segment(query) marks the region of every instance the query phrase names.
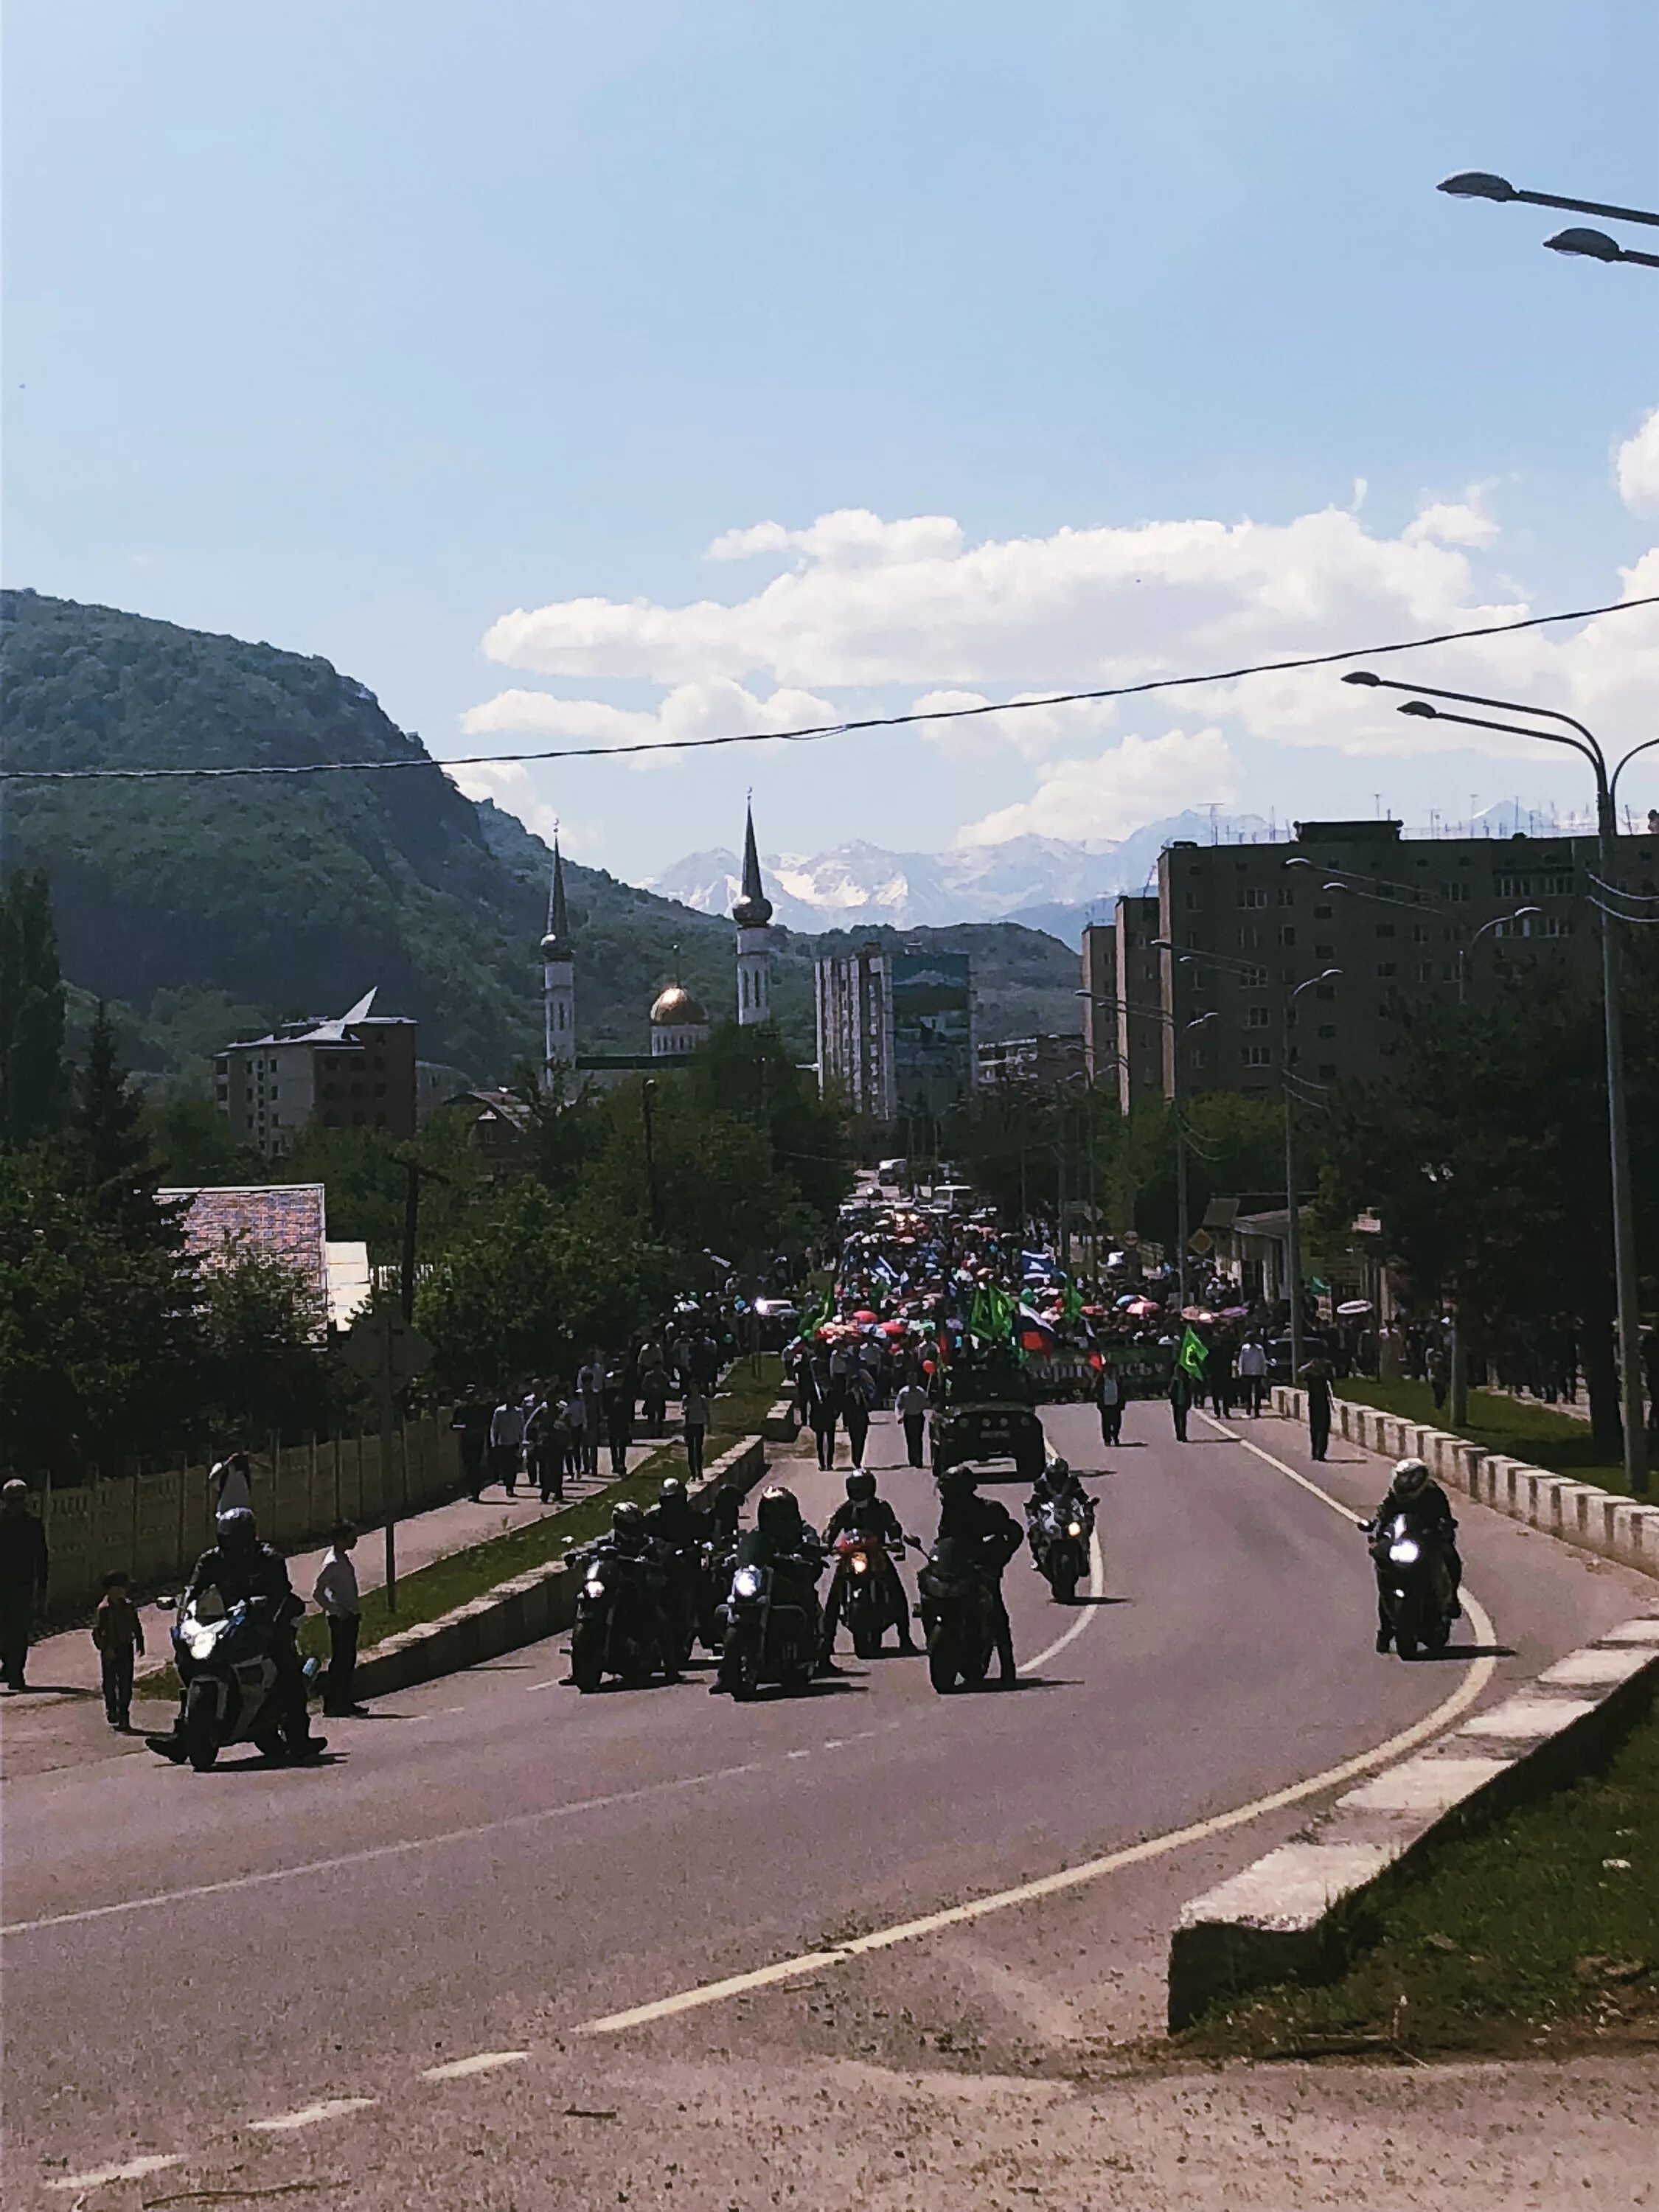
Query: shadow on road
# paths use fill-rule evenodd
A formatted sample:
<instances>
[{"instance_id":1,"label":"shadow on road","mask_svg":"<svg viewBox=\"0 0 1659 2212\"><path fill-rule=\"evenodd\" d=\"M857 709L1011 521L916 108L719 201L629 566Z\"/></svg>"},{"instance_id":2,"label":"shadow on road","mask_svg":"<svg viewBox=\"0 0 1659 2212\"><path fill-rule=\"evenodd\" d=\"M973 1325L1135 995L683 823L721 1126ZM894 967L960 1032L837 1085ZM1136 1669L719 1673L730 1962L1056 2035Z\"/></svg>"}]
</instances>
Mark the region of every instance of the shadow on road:
<instances>
[{"instance_id":1,"label":"shadow on road","mask_svg":"<svg viewBox=\"0 0 1659 2212\"><path fill-rule=\"evenodd\" d=\"M1458 1662L1487 1657L1497 1659L1515 1657L1515 1648L1497 1644L1449 1644L1439 1652L1421 1651L1418 1656L1419 1662Z\"/></svg>"}]
</instances>

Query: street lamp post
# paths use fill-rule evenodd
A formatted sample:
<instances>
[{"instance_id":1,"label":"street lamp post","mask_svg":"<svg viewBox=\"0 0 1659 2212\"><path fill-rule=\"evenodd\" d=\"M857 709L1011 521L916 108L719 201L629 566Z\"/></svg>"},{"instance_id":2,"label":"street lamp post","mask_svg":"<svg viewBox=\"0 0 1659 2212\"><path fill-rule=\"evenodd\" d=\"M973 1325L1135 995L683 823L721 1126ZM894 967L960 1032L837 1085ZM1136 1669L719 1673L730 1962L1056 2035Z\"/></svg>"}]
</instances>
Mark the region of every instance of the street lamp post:
<instances>
[{"instance_id":1,"label":"street lamp post","mask_svg":"<svg viewBox=\"0 0 1659 2212\"><path fill-rule=\"evenodd\" d=\"M1515 202L1601 216L1611 220L1659 227L1659 213L1516 188L1506 179L1491 173L1474 171L1457 173L1443 180L1437 189L1451 196L1502 203ZM1568 255L1593 258L1606 263L1629 263L1659 268L1659 256L1625 247L1604 231L1573 225L1543 241L1547 248Z\"/></svg>"},{"instance_id":2,"label":"street lamp post","mask_svg":"<svg viewBox=\"0 0 1659 2212\"><path fill-rule=\"evenodd\" d=\"M1187 1131L1182 1100L1180 1037L1218 1018L1214 1009L1181 1027L1167 1012L1079 990L1075 994L1097 1006L1162 1022L1176 1033L1170 1102L1174 1118L1176 1149L1177 1219L1177 1281L1179 1303L1183 1310L1188 1303L1188 1182Z\"/></svg>"},{"instance_id":3,"label":"street lamp post","mask_svg":"<svg viewBox=\"0 0 1659 2212\"><path fill-rule=\"evenodd\" d=\"M1620 974L1620 948L1611 915L1602 912L1601 935L1614 1266L1625 1468L1632 1496L1647 1494L1649 1474L1641 1369L1639 1294L1630 1158ZM1598 848L1602 882L1615 881L1618 781L1632 758L1658 744L1659 737L1643 740L1611 767L1602 745L1586 726L1557 709L1384 679L1364 669L1346 673L1343 682L1407 693L1401 714L1565 744L1588 760L1595 776ZM1511 722L1451 713L1431 703L1436 698L1563 723L1562 731L1541 730Z\"/></svg>"}]
</instances>

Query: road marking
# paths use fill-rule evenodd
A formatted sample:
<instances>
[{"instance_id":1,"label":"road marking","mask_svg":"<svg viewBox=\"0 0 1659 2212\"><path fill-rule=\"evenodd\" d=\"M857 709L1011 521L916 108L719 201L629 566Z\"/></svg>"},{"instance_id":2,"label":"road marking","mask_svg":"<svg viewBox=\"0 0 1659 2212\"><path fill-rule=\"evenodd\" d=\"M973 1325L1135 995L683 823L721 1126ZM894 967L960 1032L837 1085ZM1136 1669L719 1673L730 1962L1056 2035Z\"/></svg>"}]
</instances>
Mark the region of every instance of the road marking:
<instances>
[{"instance_id":1,"label":"road marking","mask_svg":"<svg viewBox=\"0 0 1659 2212\"><path fill-rule=\"evenodd\" d=\"M85 2191L126 2180L137 2180L184 2163L181 2154L142 2156L120 2165L112 2165L71 2176L51 2179L44 2185L58 2191Z\"/></svg>"},{"instance_id":2,"label":"road marking","mask_svg":"<svg viewBox=\"0 0 1659 2212\"><path fill-rule=\"evenodd\" d=\"M1096 1619L1095 1610L1090 1609L1083 1612L1052 1644L1022 1663L1028 1673L1033 1672L1045 1664L1088 1629ZM1091 1577L1090 1595L1097 1600L1105 1594L1105 1575L1103 1556L1097 1534L1092 1534L1091 1540Z\"/></svg>"},{"instance_id":3,"label":"road marking","mask_svg":"<svg viewBox=\"0 0 1659 2212\"><path fill-rule=\"evenodd\" d=\"M471 2057L442 2063L424 2070L419 2078L435 2082L465 2078L526 2062L531 2055L526 2049L479 2053Z\"/></svg>"},{"instance_id":4,"label":"road marking","mask_svg":"<svg viewBox=\"0 0 1659 2212\"><path fill-rule=\"evenodd\" d=\"M252 2131L270 2132L295 2132L376 2105L378 2100L369 2097L345 2097L322 2100L291 2113L248 2124Z\"/></svg>"},{"instance_id":5,"label":"road marking","mask_svg":"<svg viewBox=\"0 0 1659 2212\"><path fill-rule=\"evenodd\" d=\"M588 2036L614 2034L810 1975L817 1971L1092 1883L1116 1871L1171 1854L1340 1786L1397 1758L1442 1732L1481 1696L1497 1668L1495 1658L1474 1659L1459 1686L1428 1715L1376 1747L1292 1785L1218 1814L1027 1883L857 1937L831 1949L815 1951L578 2025L571 2033ZM1347 1521L1357 1519L1352 1510L1273 1455L1212 1423L1224 1435L1242 1444ZM1494 1642L1493 1625L1483 1607L1465 1590L1462 1596L1473 1628L1483 1643ZM1089 1613L1033 1664L1051 1656L1093 1617ZM1091 1561L1095 1595L1104 1576Z\"/></svg>"}]
</instances>

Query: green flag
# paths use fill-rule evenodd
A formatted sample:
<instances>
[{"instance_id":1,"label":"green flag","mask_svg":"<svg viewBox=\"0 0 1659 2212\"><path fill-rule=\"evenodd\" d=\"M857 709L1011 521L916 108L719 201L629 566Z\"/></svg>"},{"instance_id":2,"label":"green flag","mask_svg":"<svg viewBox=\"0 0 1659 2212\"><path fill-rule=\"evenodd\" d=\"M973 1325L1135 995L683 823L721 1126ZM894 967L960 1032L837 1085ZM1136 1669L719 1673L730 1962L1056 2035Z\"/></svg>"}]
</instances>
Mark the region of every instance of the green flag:
<instances>
[{"instance_id":1,"label":"green flag","mask_svg":"<svg viewBox=\"0 0 1659 2212\"><path fill-rule=\"evenodd\" d=\"M1203 1381L1207 1362L1207 1347L1189 1324L1184 1329L1176 1358L1176 1365L1195 1382Z\"/></svg>"},{"instance_id":2,"label":"green flag","mask_svg":"<svg viewBox=\"0 0 1659 2212\"><path fill-rule=\"evenodd\" d=\"M1066 1327L1073 1327L1082 1317L1084 1301L1081 1291L1075 1281L1068 1280L1062 1301L1061 1318Z\"/></svg>"}]
</instances>

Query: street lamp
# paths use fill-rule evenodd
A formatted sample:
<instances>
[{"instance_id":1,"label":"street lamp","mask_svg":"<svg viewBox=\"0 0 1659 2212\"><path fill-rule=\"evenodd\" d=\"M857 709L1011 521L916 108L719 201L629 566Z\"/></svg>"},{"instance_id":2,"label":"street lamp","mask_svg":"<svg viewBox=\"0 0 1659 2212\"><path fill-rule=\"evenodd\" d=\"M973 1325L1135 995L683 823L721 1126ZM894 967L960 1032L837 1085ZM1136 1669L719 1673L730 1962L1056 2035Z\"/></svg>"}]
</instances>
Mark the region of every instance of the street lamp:
<instances>
[{"instance_id":1,"label":"street lamp","mask_svg":"<svg viewBox=\"0 0 1659 2212\"><path fill-rule=\"evenodd\" d=\"M1647 1494L1649 1476L1641 1374L1640 1315L1619 975L1620 948L1610 915L1604 912L1601 931L1615 1279L1626 1474L1632 1497ZM1658 744L1659 737L1643 740L1611 765L1601 744L1589 727L1560 710L1432 687L1394 682L1367 670L1353 670L1341 678L1345 683L1410 694L1398 711L1414 718L1440 720L1568 745L1589 763L1596 782L1598 854L1604 883L1615 882L1618 781L1632 758ZM1559 732L1449 712L1431 703L1437 698L1555 721L1565 726Z\"/></svg>"},{"instance_id":2,"label":"street lamp","mask_svg":"<svg viewBox=\"0 0 1659 2212\"><path fill-rule=\"evenodd\" d=\"M1659 213L1516 188L1506 179L1491 173L1474 171L1457 173L1443 180L1437 189L1451 196L1502 203L1512 201L1659 227ZM1606 263L1627 262L1659 268L1659 257L1624 247L1604 231L1571 226L1544 241L1548 248L1569 255L1594 258Z\"/></svg>"},{"instance_id":3,"label":"street lamp","mask_svg":"<svg viewBox=\"0 0 1659 2212\"><path fill-rule=\"evenodd\" d=\"M1177 1280L1179 1302L1183 1310L1188 1302L1188 1179L1187 1129L1182 1103L1180 1037L1218 1018L1218 1012L1214 1009L1182 1025L1163 1009L1140 1006L1110 997L1101 997L1080 988L1075 994L1091 1004L1158 1021L1176 1033L1170 1102L1174 1116L1176 1147L1177 1218ZM1155 947L1162 946L1164 940L1154 940Z\"/></svg>"}]
</instances>

